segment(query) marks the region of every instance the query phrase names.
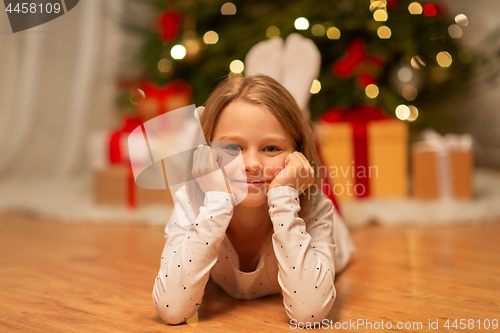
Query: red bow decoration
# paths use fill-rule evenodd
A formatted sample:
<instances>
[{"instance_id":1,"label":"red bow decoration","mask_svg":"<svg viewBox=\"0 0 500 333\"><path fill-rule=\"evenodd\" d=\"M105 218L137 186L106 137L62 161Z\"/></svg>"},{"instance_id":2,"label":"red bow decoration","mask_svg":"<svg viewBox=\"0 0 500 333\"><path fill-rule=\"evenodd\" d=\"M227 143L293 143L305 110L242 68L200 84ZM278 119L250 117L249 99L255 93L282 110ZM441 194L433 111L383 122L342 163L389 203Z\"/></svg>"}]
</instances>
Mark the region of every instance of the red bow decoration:
<instances>
[{"instance_id":1,"label":"red bow decoration","mask_svg":"<svg viewBox=\"0 0 500 333\"><path fill-rule=\"evenodd\" d=\"M370 84L375 84L376 82L375 76L380 68L384 67L384 61L381 56L376 55L371 57L367 55L363 41L359 39L356 39L351 42L347 48L347 53L333 64L332 69L333 73L342 79L346 79L355 76L358 84L364 88Z\"/></svg>"},{"instance_id":2,"label":"red bow decoration","mask_svg":"<svg viewBox=\"0 0 500 333\"><path fill-rule=\"evenodd\" d=\"M145 122L157 116L172 110L189 105L191 101L192 88L188 83L183 80L180 79L171 81L162 88L151 82L146 82L140 83L137 87L143 91L145 95L144 100L138 105L137 110L142 121Z\"/></svg>"},{"instance_id":3,"label":"red bow decoration","mask_svg":"<svg viewBox=\"0 0 500 333\"><path fill-rule=\"evenodd\" d=\"M368 170L368 162L367 127L368 123L372 121L387 119L389 117L380 109L369 106L359 106L351 109L333 108L331 109L319 119L328 123L346 122L350 123L353 129L353 141L355 170L360 170L360 168L364 168L364 170ZM370 195L369 179L366 177L356 178L356 184L361 184L365 190L359 197L366 197Z\"/></svg>"},{"instance_id":4,"label":"red bow decoration","mask_svg":"<svg viewBox=\"0 0 500 333\"><path fill-rule=\"evenodd\" d=\"M166 43L173 41L177 36L179 32L180 28L181 16L179 12L175 11L167 11L160 14L157 19L156 24L159 28L161 37L163 42Z\"/></svg>"}]
</instances>

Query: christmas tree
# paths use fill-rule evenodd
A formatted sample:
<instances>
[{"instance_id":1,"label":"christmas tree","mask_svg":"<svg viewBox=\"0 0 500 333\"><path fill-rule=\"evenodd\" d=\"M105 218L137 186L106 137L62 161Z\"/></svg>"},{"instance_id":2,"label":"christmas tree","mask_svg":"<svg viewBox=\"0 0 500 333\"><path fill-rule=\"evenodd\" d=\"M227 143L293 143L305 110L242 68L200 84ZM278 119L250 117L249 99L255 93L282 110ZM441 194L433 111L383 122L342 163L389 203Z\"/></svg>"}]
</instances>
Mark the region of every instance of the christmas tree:
<instances>
[{"instance_id":1,"label":"christmas tree","mask_svg":"<svg viewBox=\"0 0 500 333\"><path fill-rule=\"evenodd\" d=\"M155 11L156 21L145 26L123 22L126 28L143 36L145 43L138 57L142 73L139 77L129 78L133 82L145 82L156 87L183 85L189 84L195 105L202 105L219 81L228 76L242 75L245 56L252 46L266 39L277 37L285 38L294 31L314 41L321 53L322 59L320 76L311 86L312 97L310 103L311 118L316 119L333 107L353 108L362 105L379 107L388 114L411 122L414 129L431 126L443 132L453 130L453 124L441 110L444 102L454 94L464 93L471 76L474 58L470 51L460 46L460 38L468 23L465 15L451 12L437 4L403 0L368 0L314 1L307 0L249 1L236 1L231 2L199 0L144 1ZM124 100L134 102L137 98L137 90L127 89Z\"/></svg>"}]
</instances>

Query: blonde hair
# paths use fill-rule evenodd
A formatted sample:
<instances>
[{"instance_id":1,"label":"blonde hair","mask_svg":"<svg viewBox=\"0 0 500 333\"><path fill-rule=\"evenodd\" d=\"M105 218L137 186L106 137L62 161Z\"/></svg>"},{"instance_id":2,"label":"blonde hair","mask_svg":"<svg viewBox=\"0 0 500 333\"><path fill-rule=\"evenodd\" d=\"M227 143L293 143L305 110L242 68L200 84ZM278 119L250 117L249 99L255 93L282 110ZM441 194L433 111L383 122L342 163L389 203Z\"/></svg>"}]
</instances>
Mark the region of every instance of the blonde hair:
<instances>
[{"instance_id":1,"label":"blonde hair","mask_svg":"<svg viewBox=\"0 0 500 333\"><path fill-rule=\"evenodd\" d=\"M263 75L252 76L227 79L219 84L205 103L205 108L199 118L205 141L210 142L218 122L219 116L226 106L237 100L257 105L271 112L278 120L284 129L294 141L295 149L305 156L315 171L314 178L314 184L300 195L300 207L299 215L305 222L313 206L317 201L317 196L321 194L321 178L316 170L320 170L312 127L312 121L305 117L292 95L280 84L269 76ZM204 201L204 194L196 182L190 182L186 188L187 193L195 204L197 214ZM201 143L203 138L198 137L193 147L197 147ZM187 171L192 169L192 155L187 167ZM312 193L313 186L317 190Z\"/></svg>"}]
</instances>

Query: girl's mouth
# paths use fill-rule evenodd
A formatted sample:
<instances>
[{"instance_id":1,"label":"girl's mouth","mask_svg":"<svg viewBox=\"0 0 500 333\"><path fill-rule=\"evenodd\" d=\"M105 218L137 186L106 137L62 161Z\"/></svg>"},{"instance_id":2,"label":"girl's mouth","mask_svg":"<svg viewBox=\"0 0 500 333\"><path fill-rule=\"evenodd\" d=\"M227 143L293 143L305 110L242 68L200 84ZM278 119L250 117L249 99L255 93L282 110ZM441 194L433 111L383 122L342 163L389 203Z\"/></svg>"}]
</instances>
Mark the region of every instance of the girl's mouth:
<instances>
[{"instance_id":1,"label":"girl's mouth","mask_svg":"<svg viewBox=\"0 0 500 333\"><path fill-rule=\"evenodd\" d=\"M270 180L264 181L266 180L235 180L235 182L242 185L246 185L248 187L261 187L267 185L268 185L272 182Z\"/></svg>"}]
</instances>

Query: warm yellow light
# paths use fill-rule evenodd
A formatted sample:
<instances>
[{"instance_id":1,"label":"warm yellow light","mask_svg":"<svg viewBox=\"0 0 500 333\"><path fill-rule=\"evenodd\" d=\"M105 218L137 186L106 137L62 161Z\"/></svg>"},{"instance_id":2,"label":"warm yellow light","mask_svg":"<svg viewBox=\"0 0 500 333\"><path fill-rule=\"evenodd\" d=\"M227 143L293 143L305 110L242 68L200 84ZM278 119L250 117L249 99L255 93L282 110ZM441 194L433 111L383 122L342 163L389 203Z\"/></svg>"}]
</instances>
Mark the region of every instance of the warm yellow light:
<instances>
[{"instance_id":1,"label":"warm yellow light","mask_svg":"<svg viewBox=\"0 0 500 333\"><path fill-rule=\"evenodd\" d=\"M387 21L388 17L388 15L386 11L381 9L374 11L373 16L374 20L379 22L383 22Z\"/></svg>"},{"instance_id":2,"label":"warm yellow light","mask_svg":"<svg viewBox=\"0 0 500 333\"><path fill-rule=\"evenodd\" d=\"M441 67L449 67L452 63L452 59L451 55L447 52L446 51L442 51L441 53L440 51L436 57L436 59L438 63Z\"/></svg>"},{"instance_id":3,"label":"warm yellow light","mask_svg":"<svg viewBox=\"0 0 500 333\"><path fill-rule=\"evenodd\" d=\"M340 38L341 37L341 33L339 29L335 27L331 27L329 28L328 28L326 33L328 38L332 40L336 40Z\"/></svg>"},{"instance_id":4,"label":"warm yellow light","mask_svg":"<svg viewBox=\"0 0 500 333\"><path fill-rule=\"evenodd\" d=\"M455 21L458 25L463 26L467 26L468 24L468 18L463 14L459 14L455 17Z\"/></svg>"},{"instance_id":5,"label":"warm yellow light","mask_svg":"<svg viewBox=\"0 0 500 333\"><path fill-rule=\"evenodd\" d=\"M158 62L158 70L163 73L166 73L170 71L172 67L172 63L171 60L164 58Z\"/></svg>"},{"instance_id":6,"label":"warm yellow light","mask_svg":"<svg viewBox=\"0 0 500 333\"><path fill-rule=\"evenodd\" d=\"M450 37L455 38L453 39L461 38L463 34L463 32L460 26L456 24L452 24L454 25L450 25L448 29L448 34L449 32Z\"/></svg>"},{"instance_id":7,"label":"warm yellow light","mask_svg":"<svg viewBox=\"0 0 500 333\"><path fill-rule=\"evenodd\" d=\"M236 7L233 3L229 2L226 2L228 3L223 4L221 8L221 11L222 15L235 15L237 10L236 11Z\"/></svg>"},{"instance_id":8,"label":"warm yellow light","mask_svg":"<svg viewBox=\"0 0 500 333\"><path fill-rule=\"evenodd\" d=\"M417 119L419 113L417 108L415 106L411 105L407 106L409 107L410 113L408 117L407 118L408 121L413 121Z\"/></svg>"},{"instance_id":9,"label":"warm yellow light","mask_svg":"<svg viewBox=\"0 0 500 333\"><path fill-rule=\"evenodd\" d=\"M315 79L314 79L311 86L310 91L311 94L318 94L321 89L321 84L319 80Z\"/></svg>"},{"instance_id":10,"label":"warm yellow light","mask_svg":"<svg viewBox=\"0 0 500 333\"><path fill-rule=\"evenodd\" d=\"M379 10L386 10L386 4L383 2L379 0L375 0L377 1L373 1L370 5L370 11L373 12Z\"/></svg>"},{"instance_id":11,"label":"warm yellow light","mask_svg":"<svg viewBox=\"0 0 500 333\"><path fill-rule=\"evenodd\" d=\"M295 20L294 25L297 30L307 30L309 26L309 22L306 18L302 17L300 17Z\"/></svg>"},{"instance_id":12,"label":"warm yellow light","mask_svg":"<svg viewBox=\"0 0 500 333\"><path fill-rule=\"evenodd\" d=\"M266 33L266 34L268 38L279 37L280 35L280 29L275 26L271 26L267 28Z\"/></svg>"},{"instance_id":13,"label":"warm yellow light","mask_svg":"<svg viewBox=\"0 0 500 333\"><path fill-rule=\"evenodd\" d=\"M411 101L415 100L416 96L417 98L418 93L417 89L414 86L410 85L405 85L402 90L402 95L406 100Z\"/></svg>"},{"instance_id":14,"label":"warm yellow light","mask_svg":"<svg viewBox=\"0 0 500 333\"><path fill-rule=\"evenodd\" d=\"M379 93L379 88L374 84L369 84L365 89L365 93L369 98L373 98L372 99L377 97Z\"/></svg>"},{"instance_id":15,"label":"warm yellow light","mask_svg":"<svg viewBox=\"0 0 500 333\"><path fill-rule=\"evenodd\" d=\"M416 55L417 56L412 57L410 63L413 68L419 70L426 66L425 62L422 60L420 56Z\"/></svg>"},{"instance_id":16,"label":"warm yellow light","mask_svg":"<svg viewBox=\"0 0 500 333\"><path fill-rule=\"evenodd\" d=\"M244 65L243 62L237 59L235 60L233 60L230 64L230 68L231 72L236 73L242 73L244 69Z\"/></svg>"},{"instance_id":17,"label":"warm yellow light","mask_svg":"<svg viewBox=\"0 0 500 333\"><path fill-rule=\"evenodd\" d=\"M312 28L311 31L314 36L323 36L325 33L325 29L323 25L319 24L315 24Z\"/></svg>"},{"instance_id":18,"label":"warm yellow light","mask_svg":"<svg viewBox=\"0 0 500 333\"><path fill-rule=\"evenodd\" d=\"M378 28L377 33L378 37L382 39L388 39L391 37L392 33L389 27L385 26L382 26Z\"/></svg>"},{"instance_id":19,"label":"warm yellow light","mask_svg":"<svg viewBox=\"0 0 500 333\"><path fill-rule=\"evenodd\" d=\"M209 31L205 33L203 37L203 40L205 44L215 44L218 42L219 38L218 34L214 31Z\"/></svg>"},{"instance_id":20,"label":"warm yellow light","mask_svg":"<svg viewBox=\"0 0 500 333\"><path fill-rule=\"evenodd\" d=\"M186 50L184 46L178 44L178 45L173 46L171 50L171 55L173 59L178 59L176 60L182 59L184 58L186 54Z\"/></svg>"},{"instance_id":21,"label":"warm yellow light","mask_svg":"<svg viewBox=\"0 0 500 333\"><path fill-rule=\"evenodd\" d=\"M401 67L399 71L398 72L398 77L400 81L405 83L411 81L411 80L413 76L412 70L408 67Z\"/></svg>"},{"instance_id":22,"label":"warm yellow light","mask_svg":"<svg viewBox=\"0 0 500 333\"><path fill-rule=\"evenodd\" d=\"M408 7L410 14L414 15L418 15L422 14L423 10L423 9L420 3L416 2L412 2Z\"/></svg>"},{"instance_id":23,"label":"warm yellow light","mask_svg":"<svg viewBox=\"0 0 500 333\"><path fill-rule=\"evenodd\" d=\"M408 106L404 105L399 105L396 109L395 113L398 119L399 118L401 120L405 120L409 117L410 113L410 110Z\"/></svg>"}]
</instances>

